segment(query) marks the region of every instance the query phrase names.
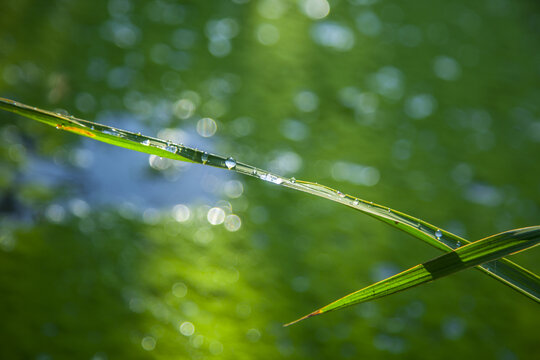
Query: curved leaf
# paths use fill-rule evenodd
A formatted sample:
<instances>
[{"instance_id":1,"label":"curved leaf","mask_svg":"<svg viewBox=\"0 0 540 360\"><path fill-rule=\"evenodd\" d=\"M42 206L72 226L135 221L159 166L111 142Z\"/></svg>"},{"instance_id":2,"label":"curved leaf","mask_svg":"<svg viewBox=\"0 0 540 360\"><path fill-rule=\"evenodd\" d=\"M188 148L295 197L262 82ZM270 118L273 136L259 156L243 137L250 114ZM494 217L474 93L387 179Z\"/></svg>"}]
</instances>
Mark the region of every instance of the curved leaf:
<instances>
[{"instance_id":1,"label":"curved leaf","mask_svg":"<svg viewBox=\"0 0 540 360\"><path fill-rule=\"evenodd\" d=\"M531 227L512 230L488 237L469 244L458 249L426 262L415 266L407 270L350 294L301 318L285 325L288 326L307 318L328 312L393 294L449 275L467 268L491 261L504 256L536 246L540 241L540 226Z\"/></svg>"}]
</instances>

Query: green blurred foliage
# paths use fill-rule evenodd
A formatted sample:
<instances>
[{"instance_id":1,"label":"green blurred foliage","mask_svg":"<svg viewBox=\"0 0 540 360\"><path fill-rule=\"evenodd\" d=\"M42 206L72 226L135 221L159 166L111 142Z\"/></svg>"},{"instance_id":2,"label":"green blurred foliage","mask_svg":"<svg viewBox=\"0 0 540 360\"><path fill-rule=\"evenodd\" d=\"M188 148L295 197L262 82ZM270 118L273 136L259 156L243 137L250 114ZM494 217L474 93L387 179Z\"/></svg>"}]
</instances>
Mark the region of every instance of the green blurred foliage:
<instances>
[{"instance_id":1,"label":"green blurred foliage","mask_svg":"<svg viewBox=\"0 0 540 360\"><path fill-rule=\"evenodd\" d=\"M0 95L47 109L63 109L91 121L128 112L137 126L153 136L165 127L194 132L201 116L216 119L219 130L205 148L263 168L271 167L299 178L316 181L408 213L473 240L508 229L537 224L540 217L540 131L539 52L540 16L537 2L484 1L478 2L417 1L409 3L369 0L330 1L330 14L319 19L325 0L147 1L57 1L4 0L0 17ZM281 325L380 278L438 255L434 249L344 207L253 179L242 179L243 195L230 196L218 186L211 197L189 203L190 220L177 222L170 206L157 209L91 202L101 189L86 181L75 157L81 139L3 112L0 133L0 246L0 359L172 359L381 358L428 359L472 358L527 359L538 353L538 306L512 290L473 270L394 296L315 318L285 330ZM219 203L242 218L242 228L234 232L208 224L207 211ZM368 184L336 176L336 163L357 164L377 170ZM539 272L536 249L514 256L517 262ZM227 173L205 168L203 183L228 181ZM71 176L51 182L46 170L63 167ZM107 151L127 157L141 156L108 146ZM28 168L36 159L49 165L29 173ZM196 108L190 113L178 102L188 99ZM191 177L191 168L177 172L180 178ZM196 146L204 139L193 135L189 145ZM155 178L166 177L165 171L152 170ZM185 187L185 193L204 190Z\"/></svg>"}]
</instances>

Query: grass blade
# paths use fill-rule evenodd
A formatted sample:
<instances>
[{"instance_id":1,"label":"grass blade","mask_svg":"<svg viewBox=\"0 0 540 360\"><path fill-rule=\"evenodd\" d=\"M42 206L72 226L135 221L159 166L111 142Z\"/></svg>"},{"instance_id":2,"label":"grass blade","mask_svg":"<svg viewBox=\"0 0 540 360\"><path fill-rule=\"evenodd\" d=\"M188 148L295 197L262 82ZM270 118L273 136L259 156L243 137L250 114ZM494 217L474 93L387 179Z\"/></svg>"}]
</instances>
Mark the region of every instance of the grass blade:
<instances>
[{"instance_id":1,"label":"grass blade","mask_svg":"<svg viewBox=\"0 0 540 360\"><path fill-rule=\"evenodd\" d=\"M531 227L512 230L488 237L469 244L458 249L426 262L415 266L391 277L354 292L284 326L288 326L310 317L393 294L449 275L486 262L536 246L540 241L540 226Z\"/></svg>"},{"instance_id":2,"label":"grass blade","mask_svg":"<svg viewBox=\"0 0 540 360\"><path fill-rule=\"evenodd\" d=\"M470 243L469 241L421 220L387 207L369 202L316 183L287 178L237 161L232 158L209 153L190 147L139 134L85 120L48 111L33 107L8 99L0 98L0 108L44 123L54 127L103 142L137 151L177 160L197 163L230 170L330 200L348 206L382 221L391 226L407 233L443 251L448 252ZM535 301L540 302L540 277L528 270L506 259L501 259L476 267L480 270Z\"/></svg>"}]
</instances>

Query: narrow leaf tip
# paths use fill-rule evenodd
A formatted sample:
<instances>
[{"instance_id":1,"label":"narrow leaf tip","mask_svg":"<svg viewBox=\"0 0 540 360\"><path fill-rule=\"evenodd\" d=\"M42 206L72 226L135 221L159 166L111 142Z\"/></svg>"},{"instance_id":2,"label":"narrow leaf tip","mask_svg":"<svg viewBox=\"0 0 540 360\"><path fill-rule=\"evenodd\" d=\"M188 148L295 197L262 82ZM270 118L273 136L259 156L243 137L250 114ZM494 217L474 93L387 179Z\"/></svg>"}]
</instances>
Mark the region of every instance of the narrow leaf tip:
<instances>
[{"instance_id":1,"label":"narrow leaf tip","mask_svg":"<svg viewBox=\"0 0 540 360\"><path fill-rule=\"evenodd\" d=\"M298 319L283 325L283 327L287 327L294 324L306 319L310 317L318 315L322 313L321 310L317 310L313 312Z\"/></svg>"}]
</instances>

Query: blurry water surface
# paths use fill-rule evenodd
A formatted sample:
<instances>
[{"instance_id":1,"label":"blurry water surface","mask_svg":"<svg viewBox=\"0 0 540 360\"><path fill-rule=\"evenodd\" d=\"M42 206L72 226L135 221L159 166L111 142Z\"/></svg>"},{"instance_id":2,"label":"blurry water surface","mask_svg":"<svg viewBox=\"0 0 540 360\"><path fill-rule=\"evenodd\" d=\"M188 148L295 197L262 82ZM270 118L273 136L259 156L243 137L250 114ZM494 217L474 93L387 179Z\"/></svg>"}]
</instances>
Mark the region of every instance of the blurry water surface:
<instances>
[{"instance_id":1,"label":"blurry water surface","mask_svg":"<svg viewBox=\"0 0 540 360\"><path fill-rule=\"evenodd\" d=\"M84 1L3 0L0 16L0 96L219 153L281 174L322 183L353 195L401 210L473 240L509 229L540 223L540 7L533 1L418 1L407 3L380 0ZM224 358L228 359L455 358L529 359L538 352L538 305L474 269L398 295L316 318L284 330L280 325L357 289L438 255L437 251L416 240L336 204L217 169L169 161L77 137L7 113L0 114L0 311L1 359ZM513 257L518 263L539 272L536 249Z\"/></svg>"}]
</instances>

